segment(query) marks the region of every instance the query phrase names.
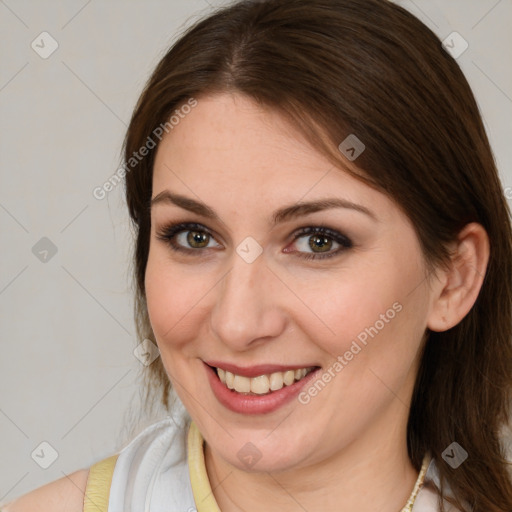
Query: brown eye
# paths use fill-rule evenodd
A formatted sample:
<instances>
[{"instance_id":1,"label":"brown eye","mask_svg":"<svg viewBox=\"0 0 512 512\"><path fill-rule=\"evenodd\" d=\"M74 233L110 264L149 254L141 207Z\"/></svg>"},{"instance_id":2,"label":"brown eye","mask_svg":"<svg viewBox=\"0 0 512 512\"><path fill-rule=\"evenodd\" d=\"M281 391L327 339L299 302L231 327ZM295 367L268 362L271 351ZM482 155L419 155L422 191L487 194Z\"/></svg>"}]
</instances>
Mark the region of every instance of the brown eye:
<instances>
[{"instance_id":1,"label":"brown eye","mask_svg":"<svg viewBox=\"0 0 512 512\"><path fill-rule=\"evenodd\" d=\"M156 233L157 238L165 242L172 250L185 252L190 254L203 252L199 249L208 249L222 247L215 240L212 234L208 231L206 227L196 223L180 223L168 225Z\"/></svg>"},{"instance_id":2,"label":"brown eye","mask_svg":"<svg viewBox=\"0 0 512 512\"><path fill-rule=\"evenodd\" d=\"M285 252L296 252L298 256L307 259L320 259L327 258L341 254L353 246L352 241L343 234L329 228L320 226L309 227L303 228L295 235L294 244L297 250L295 251L286 250Z\"/></svg>"},{"instance_id":3,"label":"brown eye","mask_svg":"<svg viewBox=\"0 0 512 512\"><path fill-rule=\"evenodd\" d=\"M325 236L314 235L309 238L309 245L314 252L328 252L332 247L333 241L329 239L329 238ZM318 251L315 250L318 249Z\"/></svg>"},{"instance_id":4,"label":"brown eye","mask_svg":"<svg viewBox=\"0 0 512 512\"><path fill-rule=\"evenodd\" d=\"M187 243L192 247L197 248L202 248L207 246L209 241L210 235L206 233L198 231L188 231L188 234L186 238Z\"/></svg>"}]
</instances>

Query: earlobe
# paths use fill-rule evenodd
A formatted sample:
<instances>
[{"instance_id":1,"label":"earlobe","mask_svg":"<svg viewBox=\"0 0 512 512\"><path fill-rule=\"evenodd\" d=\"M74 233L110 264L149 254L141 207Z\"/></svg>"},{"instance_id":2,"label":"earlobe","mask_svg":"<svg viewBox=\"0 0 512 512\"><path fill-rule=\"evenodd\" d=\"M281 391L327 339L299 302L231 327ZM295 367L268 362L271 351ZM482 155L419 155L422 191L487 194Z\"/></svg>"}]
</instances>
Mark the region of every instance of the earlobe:
<instances>
[{"instance_id":1,"label":"earlobe","mask_svg":"<svg viewBox=\"0 0 512 512\"><path fill-rule=\"evenodd\" d=\"M433 286L433 302L426 326L431 330L440 332L448 330L459 323L472 308L478 296L484 279L490 252L488 235L483 226L477 223L470 223L464 227L458 236L453 255L448 268L441 271L441 275L438 281L438 286Z\"/></svg>"}]
</instances>

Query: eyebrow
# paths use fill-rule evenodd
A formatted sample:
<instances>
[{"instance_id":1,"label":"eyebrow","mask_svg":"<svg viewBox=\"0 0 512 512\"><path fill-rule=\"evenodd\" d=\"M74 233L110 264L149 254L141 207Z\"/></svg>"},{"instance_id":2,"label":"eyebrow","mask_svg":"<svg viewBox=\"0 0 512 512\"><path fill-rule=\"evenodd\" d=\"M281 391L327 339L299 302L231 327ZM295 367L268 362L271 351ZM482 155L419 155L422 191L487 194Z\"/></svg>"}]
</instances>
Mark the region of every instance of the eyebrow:
<instances>
[{"instance_id":1,"label":"eyebrow","mask_svg":"<svg viewBox=\"0 0 512 512\"><path fill-rule=\"evenodd\" d=\"M327 198L308 202L299 202L279 209L274 212L271 218L272 225L273 225L299 217L327 209L340 208L350 209L364 214L377 221L376 215L367 208L363 206L341 198ZM205 204L194 199L164 190L151 199L150 204L150 208L158 204L172 204L209 219L220 221L220 218L214 210Z\"/></svg>"}]
</instances>

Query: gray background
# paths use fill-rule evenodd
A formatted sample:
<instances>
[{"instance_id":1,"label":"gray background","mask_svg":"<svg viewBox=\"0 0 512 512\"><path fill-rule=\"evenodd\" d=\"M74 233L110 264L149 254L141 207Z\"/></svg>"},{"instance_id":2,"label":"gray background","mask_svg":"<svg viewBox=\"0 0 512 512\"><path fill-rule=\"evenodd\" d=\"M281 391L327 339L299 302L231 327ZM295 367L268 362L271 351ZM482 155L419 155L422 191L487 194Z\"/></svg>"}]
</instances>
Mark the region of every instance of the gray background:
<instances>
[{"instance_id":1,"label":"gray background","mask_svg":"<svg viewBox=\"0 0 512 512\"><path fill-rule=\"evenodd\" d=\"M143 366L136 357L129 268L131 235L120 184L102 200L94 199L92 189L103 184L119 167L122 137L136 101L149 74L182 29L223 2L210 0L166 1L77 0L73 1L0 0L1 65L0 74L0 180L0 227L3 247L0 253L0 325L2 344L0 363L0 503L8 500L114 453L137 430L162 416L162 410L138 422L140 377ZM510 64L512 0L409 0L400 2L429 26L443 39L456 30L470 45L458 59L471 85L481 108L507 194L512 199L511 143L512 75ZM50 49L51 40L38 37L45 30L58 43L58 49L45 60L30 46L34 40L41 52ZM59 455L46 470L39 466L50 461L52 450L41 442L48 442ZM39 242L45 236L58 251L53 255L47 241Z\"/></svg>"}]
</instances>

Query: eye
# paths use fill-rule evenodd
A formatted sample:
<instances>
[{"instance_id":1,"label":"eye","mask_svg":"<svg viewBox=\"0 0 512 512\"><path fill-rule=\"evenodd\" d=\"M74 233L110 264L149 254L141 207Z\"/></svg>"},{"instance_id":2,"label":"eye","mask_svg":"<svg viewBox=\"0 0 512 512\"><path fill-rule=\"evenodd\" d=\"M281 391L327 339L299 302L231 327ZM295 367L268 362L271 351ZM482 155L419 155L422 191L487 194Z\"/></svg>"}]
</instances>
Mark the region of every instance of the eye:
<instances>
[{"instance_id":1,"label":"eye","mask_svg":"<svg viewBox=\"0 0 512 512\"><path fill-rule=\"evenodd\" d=\"M212 246L211 242L216 242L212 235L205 226L195 223L179 223L166 226L157 233L157 238L167 243L172 250L185 252L190 254L200 249L219 247L221 246L218 244Z\"/></svg>"},{"instance_id":2,"label":"eye","mask_svg":"<svg viewBox=\"0 0 512 512\"><path fill-rule=\"evenodd\" d=\"M287 248L284 252L296 252L298 256L307 259L322 259L332 257L340 253L353 246L352 241L343 234L329 228L320 226L312 226L303 228L294 235L295 246L299 249L296 251L291 251Z\"/></svg>"},{"instance_id":3,"label":"eye","mask_svg":"<svg viewBox=\"0 0 512 512\"><path fill-rule=\"evenodd\" d=\"M285 253L296 253L300 257L306 259L322 259L335 256L353 246L351 240L340 232L321 226L310 226L301 229L294 234L294 243L298 250L283 249ZM164 241L172 250L185 253L199 255L201 249L209 249L221 247L215 240L212 233L203 225L195 223L178 223L165 226L156 234L158 239Z\"/></svg>"}]
</instances>

